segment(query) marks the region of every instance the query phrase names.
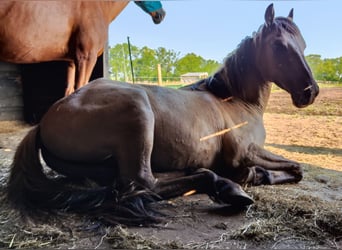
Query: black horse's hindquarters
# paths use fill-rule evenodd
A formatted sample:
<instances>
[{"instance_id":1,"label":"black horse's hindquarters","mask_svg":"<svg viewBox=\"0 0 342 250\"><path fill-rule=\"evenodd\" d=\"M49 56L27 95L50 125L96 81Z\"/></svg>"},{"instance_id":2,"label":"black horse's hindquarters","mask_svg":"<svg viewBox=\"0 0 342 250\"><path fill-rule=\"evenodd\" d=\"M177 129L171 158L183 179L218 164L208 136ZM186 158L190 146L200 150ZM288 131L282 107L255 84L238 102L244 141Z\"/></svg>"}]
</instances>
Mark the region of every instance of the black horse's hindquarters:
<instances>
[{"instance_id":1,"label":"black horse's hindquarters","mask_svg":"<svg viewBox=\"0 0 342 250\"><path fill-rule=\"evenodd\" d=\"M115 159L111 158L106 159L101 162L82 162L68 161L58 157L52 153L40 142L41 153L43 158L46 163L50 168L58 173L75 180L82 180L89 179L96 182L100 185L112 185L115 181L115 177L118 176Z\"/></svg>"},{"instance_id":2,"label":"black horse's hindquarters","mask_svg":"<svg viewBox=\"0 0 342 250\"><path fill-rule=\"evenodd\" d=\"M142 198L146 200L154 201L152 200L167 199L177 197L188 191L194 189L198 192L207 194L210 198L219 203L225 204L229 204L236 207L243 207L251 204L255 201L241 189L239 185L227 179L220 177L210 170L206 169L198 169L186 174L181 178L171 179L162 181L162 179L155 188L158 190L147 190L139 185L139 183L132 183L138 191L141 188L151 194L151 198ZM119 175L114 158L109 158L101 162L77 162L67 161L56 156L48 150L42 143L40 146L42 155L44 160L50 168L59 173L74 181L83 181L87 179L94 181L98 184L111 190L113 188L116 190L122 188L124 193L127 187L120 187L117 178ZM183 190L178 188L172 192L169 186L180 184L182 181L189 184L182 184L186 189Z\"/></svg>"}]
</instances>

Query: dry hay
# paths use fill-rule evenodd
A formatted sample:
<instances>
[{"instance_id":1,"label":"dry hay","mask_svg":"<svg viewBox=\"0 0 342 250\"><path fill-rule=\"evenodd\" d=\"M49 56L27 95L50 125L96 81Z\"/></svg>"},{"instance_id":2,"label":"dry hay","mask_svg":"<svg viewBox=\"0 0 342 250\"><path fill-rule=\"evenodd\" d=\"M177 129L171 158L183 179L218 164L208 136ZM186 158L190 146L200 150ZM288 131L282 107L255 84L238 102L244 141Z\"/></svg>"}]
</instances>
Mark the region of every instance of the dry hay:
<instances>
[{"instance_id":1,"label":"dry hay","mask_svg":"<svg viewBox=\"0 0 342 250\"><path fill-rule=\"evenodd\" d=\"M67 228L63 228L60 223L52 218L42 224L38 223L36 224L28 220L24 221L20 216L19 212L10 207L5 196L4 188L2 187L0 199L0 228L1 226L0 235L0 248L49 248L68 242L72 241L73 238L71 232Z\"/></svg>"},{"instance_id":2,"label":"dry hay","mask_svg":"<svg viewBox=\"0 0 342 250\"><path fill-rule=\"evenodd\" d=\"M127 230L121 226L117 226L106 236L108 243L110 243L111 248L118 249L179 249L184 247L175 241L171 241L167 243L162 244L156 239L147 239L136 233L131 233Z\"/></svg>"},{"instance_id":3,"label":"dry hay","mask_svg":"<svg viewBox=\"0 0 342 250\"><path fill-rule=\"evenodd\" d=\"M85 248L83 247L96 249L100 248L121 249L179 249L184 247L181 244L174 241L164 242L160 242L157 238L144 237L137 233L130 232L124 227L119 225L110 227L90 220L88 216L82 216L74 214L60 212L54 215L43 215L41 219L34 222L30 220L23 220L17 211L10 207L5 197L3 188L2 187L0 198L0 249L5 248Z\"/></svg>"},{"instance_id":4,"label":"dry hay","mask_svg":"<svg viewBox=\"0 0 342 250\"><path fill-rule=\"evenodd\" d=\"M250 195L255 199L256 203L249 208L246 214L247 218L251 219L252 221L232 235L232 239L247 240L259 243L267 241L274 241L274 247L283 241L290 240L298 240L310 242L317 245L329 245L337 249L337 242L342 240L342 201L327 202L315 197L292 191L286 187L290 185L283 185L281 186L274 186L252 187L249 190Z\"/></svg>"},{"instance_id":5,"label":"dry hay","mask_svg":"<svg viewBox=\"0 0 342 250\"><path fill-rule=\"evenodd\" d=\"M27 124L22 121L0 121L0 133L9 133L16 132L21 129L26 128L32 127L31 126Z\"/></svg>"}]
</instances>

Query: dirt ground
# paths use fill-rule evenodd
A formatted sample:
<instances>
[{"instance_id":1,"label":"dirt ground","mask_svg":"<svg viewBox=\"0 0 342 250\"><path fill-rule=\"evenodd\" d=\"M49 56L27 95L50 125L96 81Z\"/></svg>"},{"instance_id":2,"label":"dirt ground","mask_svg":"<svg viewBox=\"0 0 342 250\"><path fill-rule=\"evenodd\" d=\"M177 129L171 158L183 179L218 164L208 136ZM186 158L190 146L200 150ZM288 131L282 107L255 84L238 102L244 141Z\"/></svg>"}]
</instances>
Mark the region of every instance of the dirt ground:
<instances>
[{"instance_id":1,"label":"dirt ground","mask_svg":"<svg viewBox=\"0 0 342 250\"><path fill-rule=\"evenodd\" d=\"M342 249L342 88L323 88L315 103L308 108L300 110L292 107L290 97L286 93L279 91L272 93L269 105L264 117L267 134L265 149L303 163L305 177L299 184L271 186L245 187L246 192L255 199L255 203L242 211L234 211L231 207L215 204L206 195L197 195L182 197L157 204L157 208L170 215L164 222L153 227L133 227L129 228L122 226L106 227L84 216L62 213L40 222L23 222L18 216L17 212L11 209L4 198L5 188L9 168L16 147L30 127L19 122L0 122L0 248L89 248L93 249L114 248L224 248L243 249L247 248L260 249L268 248L281 249L316 248Z\"/></svg>"}]
</instances>

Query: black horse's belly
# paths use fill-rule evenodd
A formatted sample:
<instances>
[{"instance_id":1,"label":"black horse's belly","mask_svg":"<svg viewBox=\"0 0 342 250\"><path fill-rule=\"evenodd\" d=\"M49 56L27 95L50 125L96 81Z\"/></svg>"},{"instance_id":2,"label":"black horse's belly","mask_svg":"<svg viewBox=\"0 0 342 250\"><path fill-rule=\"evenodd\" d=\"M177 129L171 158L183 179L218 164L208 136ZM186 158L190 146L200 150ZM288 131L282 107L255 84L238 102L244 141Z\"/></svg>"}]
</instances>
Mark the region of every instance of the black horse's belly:
<instances>
[{"instance_id":1,"label":"black horse's belly","mask_svg":"<svg viewBox=\"0 0 342 250\"><path fill-rule=\"evenodd\" d=\"M115 180L117 176L117 169L115 159L111 158L106 159L100 162L82 162L68 161L63 159L56 156L52 153L47 150L48 149L41 144L41 153L44 160L49 167L53 170L60 174L72 179L78 180L87 179L93 180L99 184L104 185L112 184Z\"/></svg>"}]
</instances>

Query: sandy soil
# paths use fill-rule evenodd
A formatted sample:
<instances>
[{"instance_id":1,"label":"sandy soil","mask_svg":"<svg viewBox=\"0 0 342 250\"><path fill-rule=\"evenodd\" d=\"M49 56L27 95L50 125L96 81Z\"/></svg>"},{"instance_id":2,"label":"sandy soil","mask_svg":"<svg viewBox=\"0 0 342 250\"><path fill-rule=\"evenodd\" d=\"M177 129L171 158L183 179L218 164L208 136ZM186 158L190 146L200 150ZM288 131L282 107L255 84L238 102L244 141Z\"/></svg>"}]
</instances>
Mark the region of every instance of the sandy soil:
<instances>
[{"instance_id":1,"label":"sandy soil","mask_svg":"<svg viewBox=\"0 0 342 250\"><path fill-rule=\"evenodd\" d=\"M323 90L313 107L305 111L292 108L289 97L283 92L272 93L269 107L265 116L265 123L267 134L266 148L273 152L303 163L305 174L304 180L295 185L262 186L245 189L257 202L243 211L234 211L230 207L217 205L204 195L182 197L157 204L158 208L170 215L161 225L146 228L106 227L89 221L86 217L70 215L61 215L60 219L32 225L24 224L6 204L0 205L0 248L14 247L85 248L232 248L289 248L342 248L342 107L342 88ZM19 122L0 122L0 197L5 192L4 188L8 171L16 146L30 127ZM292 219L299 221L302 227L297 226Z\"/></svg>"}]
</instances>

